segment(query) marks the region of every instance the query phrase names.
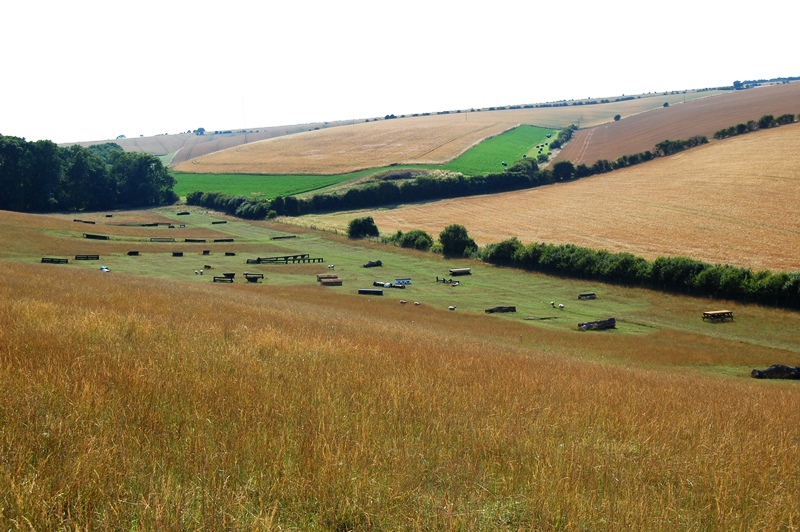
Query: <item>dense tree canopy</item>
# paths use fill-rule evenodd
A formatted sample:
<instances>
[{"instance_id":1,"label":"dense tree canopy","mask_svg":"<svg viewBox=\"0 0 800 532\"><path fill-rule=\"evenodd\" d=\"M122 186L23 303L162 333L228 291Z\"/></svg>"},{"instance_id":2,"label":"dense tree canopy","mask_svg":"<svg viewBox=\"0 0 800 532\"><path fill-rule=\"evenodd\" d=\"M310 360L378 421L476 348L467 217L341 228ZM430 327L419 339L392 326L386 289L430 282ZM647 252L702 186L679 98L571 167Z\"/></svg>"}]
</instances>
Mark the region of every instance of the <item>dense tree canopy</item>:
<instances>
[{"instance_id":1,"label":"dense tree canopy","mask_svg":"<svg viewBox=\"0 0 800 532\"><path fill-rule=\"evenodd\" d=\"M171 203L177 199L173 191L174 180L158 158L150 154L124 152L119 145L110 143L84 148L76 145L63 149L50 141L29 142L22 138L0 135L0 209L27 212L46 212L58 210L76 211L160 205Z\"/></svg>"},{"instance_id":2,"label":"dense tree canopy","mask_svg":"<svg viewBox=\"0 0 800 532\"><path fill-rule=\"evenodd\" d=\"M477 251L477 246L473 239L469 237L465 227L458 224L451 224L442 231L439 236L439 240L442 246L442 252L445 257L463 257Z\"/></svg>"}]
</instances>

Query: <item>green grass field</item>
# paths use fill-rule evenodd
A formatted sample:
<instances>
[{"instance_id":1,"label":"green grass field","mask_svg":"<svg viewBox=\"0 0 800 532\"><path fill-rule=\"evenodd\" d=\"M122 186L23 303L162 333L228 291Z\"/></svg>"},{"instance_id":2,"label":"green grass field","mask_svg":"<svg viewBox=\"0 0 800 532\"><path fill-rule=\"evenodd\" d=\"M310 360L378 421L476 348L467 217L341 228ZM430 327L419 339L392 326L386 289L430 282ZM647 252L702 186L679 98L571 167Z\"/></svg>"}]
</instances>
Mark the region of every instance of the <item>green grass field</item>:
<instances>
[{"instance_id":1,"label":"green grass field","mask_svg":"<svg viewBox=\"0 0 800 532\"><path fill-rule=\"evenodd\" d=\"M466 175L482 175L503 170L502 161L506 161L510 165L526 156L535 158L539 150L534 146L547 142L547 134L557 135L557 131L528 125L523 125L503 134L486 140L452 161L437 168L451 171L460 172ZM541 153L549 153L549 148L545 147Z\"/></svg>"},{"instance_id":2,"label":"green grass field","mask_svg":"<svg viewBox=\"0 0 800 532\"><path fill-rule=\"evenodd\" d=\"M183 198L190 192L199 190L205 192L220 192L231 195L276 197L303 194L363 177L388 168L376 168L351 173L335 175L257 175L235 174L199 174L173 173L177 183L174 190L177 195ZM503 170L502 161L506 161L510 165L526 156L536 158L538 150L535 146L546 142L548 133L555 135L558 131L532 126L524 125L481 143L447 164L441 165L403 165L391 168L397 170L406 168L415 169L445 170L462 173L466 175L482 175ZM541 153L549 153L549 149L545 147Z\"/></svg>"},{"instance_id":3,"label":"green grass field","mask_svg":"<svg viewBox=\"0 0 800 532\"><path fill-rule=\"evenodd\" d=\"M269 197L294 195L319 189L363 176L375 170L368 170L349 174L331 175L257 175L235 174L195 174L173 173L177 182L174 191L178 196L185 197L190 192L199 190L205 192L220 192L231 195L253 196L255 195Z\"/></svg>"}]
</instances>

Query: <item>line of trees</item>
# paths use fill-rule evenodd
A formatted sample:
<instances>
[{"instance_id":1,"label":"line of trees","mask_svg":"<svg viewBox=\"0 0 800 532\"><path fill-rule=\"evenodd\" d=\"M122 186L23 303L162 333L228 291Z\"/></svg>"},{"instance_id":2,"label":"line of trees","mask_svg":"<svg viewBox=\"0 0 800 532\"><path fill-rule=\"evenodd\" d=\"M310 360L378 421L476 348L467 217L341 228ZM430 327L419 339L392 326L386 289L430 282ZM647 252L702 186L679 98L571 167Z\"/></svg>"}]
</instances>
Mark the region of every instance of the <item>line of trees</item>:
<instances>
[{"instance_id":1,"label":"line of trees","mask_svg":"<svg viewBox=\"0 0 800 532\"><path fill-rule=\"evenodd\" d=\"M178 199L173 190L175 181L158 158L150 154L125 152L115 142L85 148L77 145L63 148L48 140L30 142L18 137L0 135L0 209L23 212L92 211L128 207L154 206L174 203Z\"/></svg>"},{"instance_id":2,"label":"line of trees","mask_svg":"<svg viewBox=\"0 0 800 532\"><path fill-rule=\"evenodd\" d=\"M800 272L793 273L761 271L755 272L749 269L727 265L712 265L684 257L659 257L652 262L629 253L615 253L567 244L558 245L541 243L523 245L516 237L495 244L491 244L480 250L479 257L488 263L553 274L630 286L638 286L675 293L763 304L795 309L800 309Z\"/></svg>"},{"instance_id":3,"label":"line of trees","mask_svg":"<svg viewBox=\"0 0 800 532\"><path fill-rule=\"evenodd\" d=\"M244 196L229 195L219 192L205 192L195 191L187 194L186 205L192 205L201 206L245 219L258 220L273 218L277 215L275 211L270 209L271 203L267 198L248 198Z\"/></svg>"},{"instance_id":4,"label":"line of trees","mask_svg":"<svg viewBox=\"0 0 800 532\"><path fill-rule=\"evenodd\" d=\"M795 115L788 113L775 118L772 114L763 115L758 121L750 120L746 123L742 123L719 130L714 134L714 138L718 140L747 133L761 129L767 129L773 127L794 123L795 119Z\"/></svg>"}]
</instances>

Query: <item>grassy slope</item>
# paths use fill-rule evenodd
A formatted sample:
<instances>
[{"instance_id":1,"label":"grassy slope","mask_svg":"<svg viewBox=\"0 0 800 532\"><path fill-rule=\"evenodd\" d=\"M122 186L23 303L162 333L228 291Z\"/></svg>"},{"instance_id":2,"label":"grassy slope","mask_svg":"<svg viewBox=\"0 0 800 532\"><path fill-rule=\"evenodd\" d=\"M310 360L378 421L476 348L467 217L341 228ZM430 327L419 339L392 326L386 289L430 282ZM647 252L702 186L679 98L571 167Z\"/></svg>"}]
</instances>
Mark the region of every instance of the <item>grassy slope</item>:
<instances>
[{"instance_id":1,"label":"grassy slope","mask_svg":"<svg viewBox=\"0 0 800 532\"><path fill-rule=\"evenodd\" d=\"M0 407L0 523L5 529L23 521L35 528L156 528L447 529L590 528L600 523L614 529L777 529L798 521L799 485L787 480L800 457L796 431L800 391L794 383L749 380L748 369L778 362L800 366L800 314L734 304L735 323L704 324L700 311L726 304L528 274L346 239L336 235L273 224L233 221L213 226L214 212L177 216L177 208L81 217L97 221L91 232L112 235L110 242L82 239L86 226L65 217L3 214L0 234L9 245L0 254L0 390L5 399ZM344 287L319 287L314 279L325 265L245 265L245 258L296 252L324 257L344 279ZM209 262L215 272L263 271L266 283L219 285L193 271ZM413 285L381 297L357 296L356 288L397 276L412 276ZM100 273L97 263L37 264L40 256L99 252L111 273ZM587 334L576 330L576 321L610 315L620 319L618 330ZM225 244L149 243L149 236L235 237ZM433 281L456 265L474 268L458 288ZM121 225L164 220L187 224L184 229L144 228ZM484 307L517 304L517 315L485 315ZM359 264L380 257L385 267L365 270ZM577 301L577 292L596 290L596 301ZM550 299L567 304L564 312L550 308ZM546 321L523 320L523 316L557 317ZM294 231L296 239L270 240ZM399 305L400 297L423 305ZM124 255L135 246L140 257ZM173 259L174 248L188 252Z\"/></svg>"}]
</instances>

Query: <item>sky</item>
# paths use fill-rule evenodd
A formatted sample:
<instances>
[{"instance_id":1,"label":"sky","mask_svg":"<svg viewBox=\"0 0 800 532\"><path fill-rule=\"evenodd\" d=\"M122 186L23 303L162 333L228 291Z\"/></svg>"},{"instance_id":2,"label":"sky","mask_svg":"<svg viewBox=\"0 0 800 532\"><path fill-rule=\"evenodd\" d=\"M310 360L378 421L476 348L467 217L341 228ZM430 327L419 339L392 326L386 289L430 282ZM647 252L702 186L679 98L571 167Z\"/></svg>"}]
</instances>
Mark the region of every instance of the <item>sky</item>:
<instances>
[{"instance_id":1,"label":"sky","mask_svg":"<svg viewBox=\"0 0 800 532\"><path fill-rule=\"evenodd\" d=\"M207 130L239 129L520 104L732 85L733 81L800 75L795 31L800 5L784 1L739 2L708 0L571 2L513 1L312 1L230 0L218 3L177 0L123 2L47 0L5 3L0 8L0 134L61 143L179 133L203 127Z\"/></svg>"}]
</instances>

